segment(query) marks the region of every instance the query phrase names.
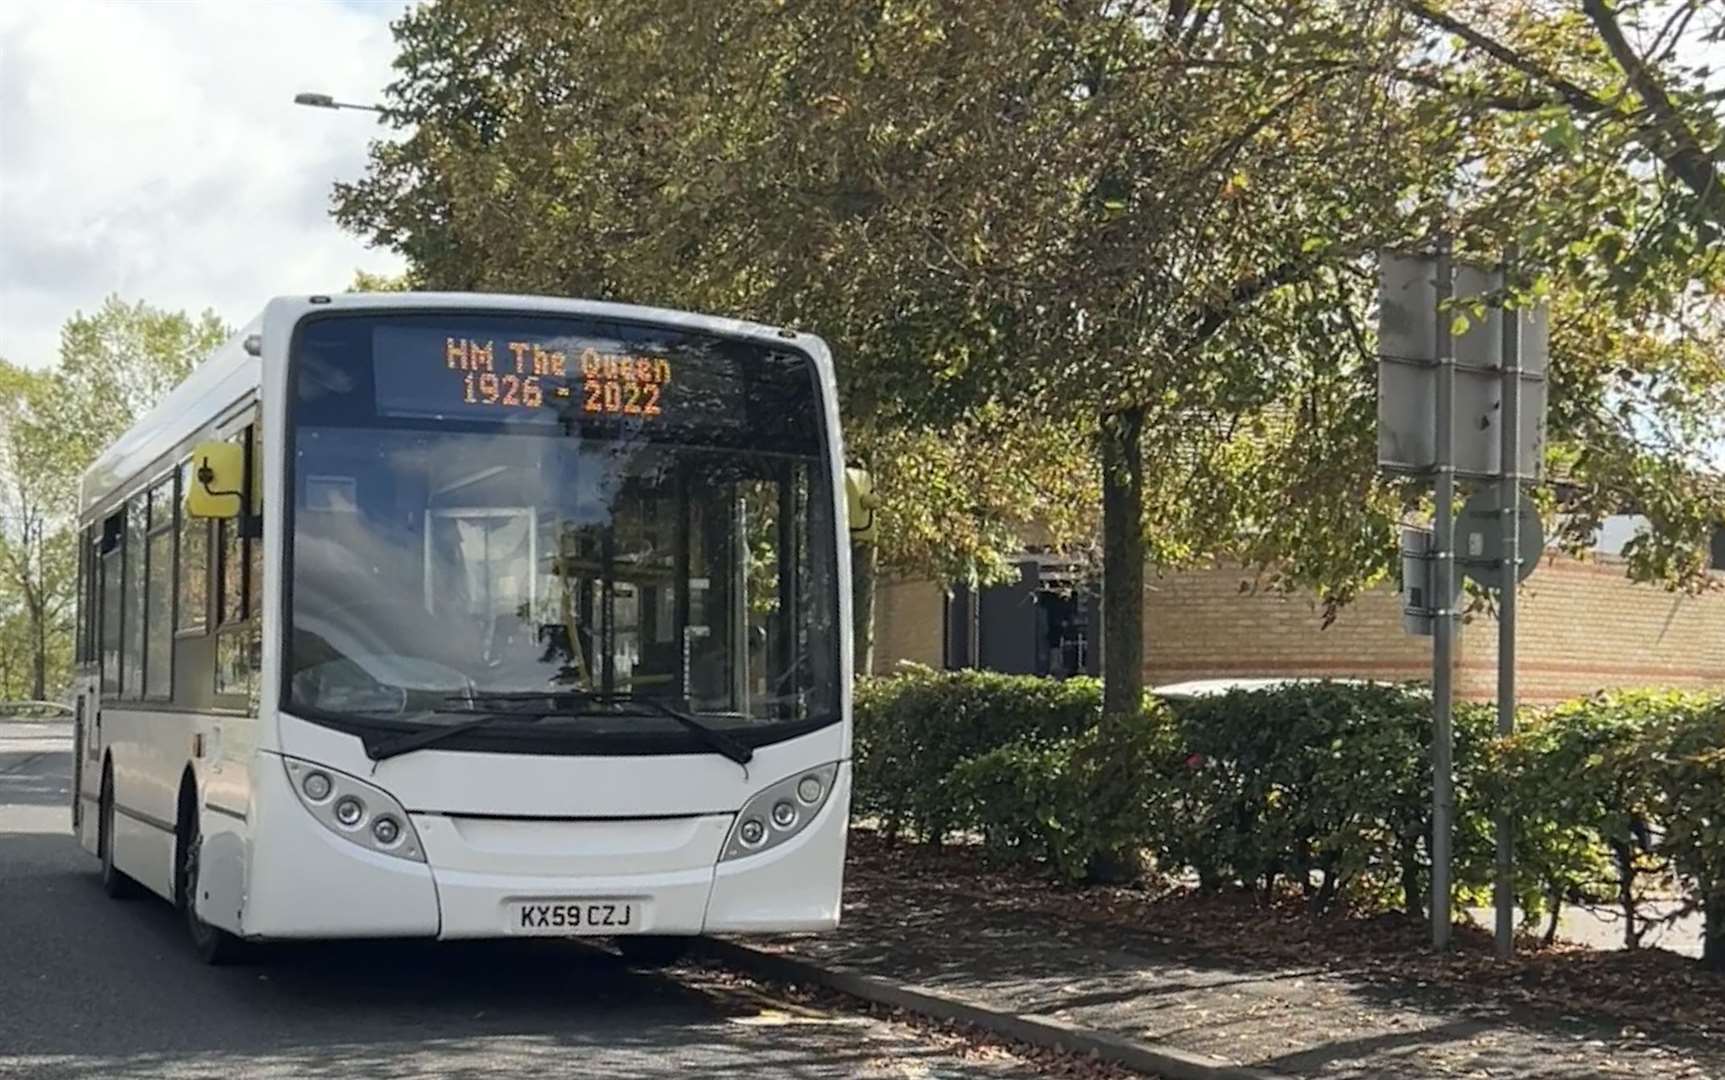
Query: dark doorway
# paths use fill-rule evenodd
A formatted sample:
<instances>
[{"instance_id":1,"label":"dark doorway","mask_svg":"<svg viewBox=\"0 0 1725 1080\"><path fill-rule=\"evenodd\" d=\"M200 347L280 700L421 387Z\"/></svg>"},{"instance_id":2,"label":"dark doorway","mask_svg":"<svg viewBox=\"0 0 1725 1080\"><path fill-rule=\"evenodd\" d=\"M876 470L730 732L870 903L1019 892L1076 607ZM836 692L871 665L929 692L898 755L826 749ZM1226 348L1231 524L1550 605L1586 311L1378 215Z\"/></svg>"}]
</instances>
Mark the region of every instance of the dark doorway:
<instances>
[{"instance_id":1,"label":"dark doorway","mask_svg":"<svg viewBox=\"0 0 1725 1080\"><path fill-rule=\"evenodd\" d=\"M1000 672L1061 678L1100 674L1100 650L1096 647L1100 590L1071 564L1037 556L1020 562L1018 580L975 590L960 585L949 591L944 618L944 653L947 668L976 667Z\"/></svg>"}]
</instances>

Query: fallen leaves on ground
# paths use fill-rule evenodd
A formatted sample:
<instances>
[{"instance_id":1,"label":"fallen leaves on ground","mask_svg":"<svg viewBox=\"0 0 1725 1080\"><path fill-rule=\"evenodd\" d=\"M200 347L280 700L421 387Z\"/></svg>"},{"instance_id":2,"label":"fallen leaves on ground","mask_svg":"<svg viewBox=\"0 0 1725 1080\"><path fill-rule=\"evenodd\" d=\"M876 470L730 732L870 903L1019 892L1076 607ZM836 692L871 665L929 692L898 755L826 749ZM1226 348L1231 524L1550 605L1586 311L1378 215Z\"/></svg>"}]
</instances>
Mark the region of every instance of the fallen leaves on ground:
<instances>
[{"instance_id":1,"label":"fallen leaves on ground","mask_svg":"<svg viewBox=\"0 0 1725 1080\"><path fill-rule=\"evenodd\" d=\"M1451 950L1440 954L1430 946L1427 923L1400 915L1312 917L1296 896L1267 904L1245 893L1209 894L1161 881L1133 887L1067 885L1024 869L989 865L976 845L928 846L889 842L871 829L852 831L846 878L847 905L880 902L915 890L956 908L1030 911L1114 927L1143 941L1179 952L1273 968L1304 967L1393 987L1442 988L1464 992L1473 1004L1597 1014L1626 1025L1623 1034L1633 1039L1638 1025L1668 1032L1682 1026L1701 1036L1725 1036L1725 975L1708 971L1694 960L1662 950L1606 951L1562 943L1546 946L1524 937L1512 962L1497 960L1491 934L1474 926L1456 925Z\"/></svg>"}]
</instances>

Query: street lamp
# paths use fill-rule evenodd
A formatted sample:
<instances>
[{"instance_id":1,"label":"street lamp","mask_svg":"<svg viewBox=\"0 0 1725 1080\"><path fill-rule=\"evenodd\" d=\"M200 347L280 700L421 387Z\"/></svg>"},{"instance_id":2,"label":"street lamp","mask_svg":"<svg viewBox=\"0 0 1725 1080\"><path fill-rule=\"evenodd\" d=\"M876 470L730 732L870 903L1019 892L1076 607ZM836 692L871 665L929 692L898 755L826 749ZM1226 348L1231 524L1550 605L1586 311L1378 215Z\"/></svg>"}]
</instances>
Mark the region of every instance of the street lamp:
<instances>
[{"instance_id":1,"label":"street lamp","mask_svg":"<svg viewBox=\"0 0 1725 1080\"><path fill-rule=\"evenodd\" d=\"M382 115L387 111L380 106L349 103L336 101L331 95L314 92L300 92L295 95L294 104L335 110L346 109L375 112Z\"/></svg>"}]
</instances>

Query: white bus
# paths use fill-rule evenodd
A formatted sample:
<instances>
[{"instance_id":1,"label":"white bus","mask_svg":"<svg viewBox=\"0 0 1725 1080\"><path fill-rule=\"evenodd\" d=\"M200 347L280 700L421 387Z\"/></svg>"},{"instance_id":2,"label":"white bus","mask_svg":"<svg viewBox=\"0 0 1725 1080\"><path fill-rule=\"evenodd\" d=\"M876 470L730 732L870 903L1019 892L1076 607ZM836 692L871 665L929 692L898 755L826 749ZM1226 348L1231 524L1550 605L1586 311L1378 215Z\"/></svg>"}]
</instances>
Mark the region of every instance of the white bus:
<instances>
[{"instance_id":1,"label":"white bus","mask_svg":"<svg viewBox=\"0 0 1725 1080\"><path fill-rule=\"evenodd\" d=\"M830 354L817 337L737 321L607 303L483 295L359 294L279 298L99 457L83 479L73 822L112 896L148 889L180 906L199 955L220 963L256 940L606 935L639 961L668 960L692 934L828 929L837 925L850 786L850 641L846 487Z\"/></svg>"}]
</instances>

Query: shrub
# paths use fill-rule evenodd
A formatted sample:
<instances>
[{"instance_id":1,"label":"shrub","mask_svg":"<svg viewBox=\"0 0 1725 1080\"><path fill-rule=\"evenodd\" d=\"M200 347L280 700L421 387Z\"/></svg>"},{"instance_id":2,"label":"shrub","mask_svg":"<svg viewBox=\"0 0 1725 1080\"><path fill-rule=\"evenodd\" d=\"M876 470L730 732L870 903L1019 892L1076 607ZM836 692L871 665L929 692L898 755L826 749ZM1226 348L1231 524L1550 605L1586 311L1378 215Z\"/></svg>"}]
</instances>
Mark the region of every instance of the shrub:
<instances>
[{"instance_id":1,"label":"shrub","mask_svg":"<svg viewBox=\"0 0 1725 1080\"><path fill-rule=\"evenodd\" d=\"M1661 722L1654 771L1658 790L1657 817L1665 826L1661 849L1671 857L1673 870L1690 903L1700 907L1704 917L1704 960L1716 970L1725 970L1725 699L1717 699L1675 712Z\"/></svg>"},{"instance_id":2,"label":"shrub","mask_svg":"<svg viewBox=\"0 0 1725 1080\"><path fill-rule=\"evenodd\" d=\"M1101 718L1101 685L1094 679L1057 680L970 670L940 671L915 666L893 676L858 680L855 695L855 761L858 811L878 817L889 837L908 828L920 837L937 842L952 830L967 826L965 802L949 789L949 774L962 763L1004 747L1018 745L1028 753L1095 727Z\"/></svg>"},{"instance_id":3,"label":"shrub","mask_svg":"<svg viewBox=\"0 0 1725 1080\"><path fill-rule=\"evenodd\" d=\"M1168 705L1149 703L1140 715L1102 719L1099 683L916 668L889 678L859 680L856 701L856 806L895 836L907 830L933 843L957 829L978 832L993 858L1041 864L1068 878L1090 877L1106 858L1149 849L1165 873L1194 873L1203 888L1244 887L1266 893L1290 885L1304 891L1315 914L1344 902L1360 910L1425 910L1430 878L1432 720L1429 694L1412 687L1309 683ZM1725 699L1666 693L1603 694L1525 718L1512 738L1493 739L1493 709L1465 704L1456 706L1453 876L1460 905L1485 902L1493 876L1493 811L1506 808L1516 820L1517 896L1530 919L1572 903L1616 905L1625 920L1625 944L1637 945L1646 929L1645 901L1653 889L1675 885L1706 918L1708 959L1725 968Z\"/></svg>"},{"instance_id":4,"label":"shrub","mask_svg":"<svg viewBox=\"0 0 1725 1080\"><path fill-rule=\"evenodd\" d=\"M993 749L957 765L949 776L949 787L966 821L982 834L988 855L999 861L1044 863L1069 880L1096 876L1099 862L1144 849L1163 816L1156 800L1163 789L1152 778L1171 747L1172 729L1166 709L1153 705L1137 716L1113 717L1078 734L1049 740L1024 740Z\"/></svg>"},{"instance_id":5,"label":"shrub","mask_svg":"<svg viewBox=\"0 0 1725 1080\"><path fill-rule=\"evenodd\" d=\"M1644 910L1650 894L1669 885L1668 858L1658 849L1661 791L1658 759L1671 725L1706 708L1706 699L1684 694L1637 691L1602 694L1569 703L1524 721L1516 734L1498 744L1496 797L1507 801L1516 829L1516 857L1522 902L1530 913L1545 907L1552 917L1546 936L1552 936L1563 904L1614 905L1623 921L1625 947L1636 948L1650 924Z\"/></svg>"},{"instance_id":6,"label":"shrub","mask_svg":"<svg viewBox=\"0 0 1725 1080\"><path fill-rule=\"evenodd\" d=\"M1170 789L1156 851L1162 865L1192 867L1205 889L1237 884L1266 893L1289 881L1305 892L1315 913L1327 910L1344 896L1366 907L1382 907L1398 898L1411 913L1421 911L1428 888L1431 787L1427 759L1432 727L1429 697L1417 690L1398 686L1309 683L1202 699L1176 707L1176 756L1165 763L1159 780ZM1475 788L1490 717L1476 707L1456 709L1457 822L1455 847L1458 885L1477 889L1488 841Z\"/></svg>"}]
</instances>

